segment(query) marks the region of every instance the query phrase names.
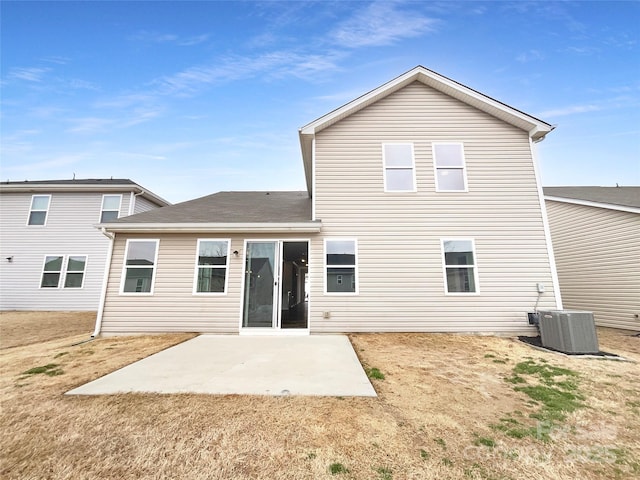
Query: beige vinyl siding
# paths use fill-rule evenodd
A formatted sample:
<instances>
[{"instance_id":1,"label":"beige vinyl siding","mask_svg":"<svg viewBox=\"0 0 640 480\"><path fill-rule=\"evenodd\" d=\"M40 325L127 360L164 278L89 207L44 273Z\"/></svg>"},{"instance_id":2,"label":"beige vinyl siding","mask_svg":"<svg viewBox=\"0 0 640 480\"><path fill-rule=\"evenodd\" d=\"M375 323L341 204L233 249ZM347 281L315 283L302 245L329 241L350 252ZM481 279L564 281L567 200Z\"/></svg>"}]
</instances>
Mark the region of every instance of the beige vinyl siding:
<instances>
[{"instance_id":1,"label":"beige vinyl siding","mask_svg":"<svg viewBox=\"0 0 640 480\"><path fill-rule=\"evenodd\" d=\"M640 214L547 200L546 204L552 236L564 309L593 311L597 325L635 330L640 330L640 321L637 317L640 313Z\"/></svg>"},{"instance_id":2,"label":"beige vinyl siding","mask_svg":"<svg viewBox=\"0 0 640 480\"><path fill-rule=\"evenodd\" d=\"M51 197L46 226L27 226L31 197L31 193L1 193L0 216L2 223L0 235L0 310L97 310L99 301L108 244L108 240L93 226L99 222L101 209L102 193L53 193ZM83 288L39 288L45 255L87 255L87 261ZM10 264L5 258L12 256L13 260Z\"/></svg>"},{"instance_id":3,"label":"beige vinyl siding","mask_svg":"<svg viewBox=\"0 0 640 480\"><path fill-rule=\"evenodd\" d=\"M102 333L106 335L148 332L169 332L234 333L239 332L244 264L244 240L288 239L277 235L218 235L208 233L199 235L195 234L128 235L118 234L115 241L102 323ZM228 290L226 295L193 295L193 286L196 264L196 248L198 238L215 239L231 239L230 249ZM119 293L124 261L126 239L160 239L153 295L123 295ZM240 253L237 257L232 254L235 249ZM294 236L298 239L306 237Z\"/></svg>"},{"instance_id":4,"label":"beige vinyl siding","mask_svg":"<svg viewBox=\"0 0 640 480\"><path fill-rule=\"evenodd\" d=\"M314 270L311 291L313 311L310 321L313 332L358 331L448 331L517 333L534 331L528 326L526 313L533 310L537 297L536 282L546 285L538 308L556 308L556 301L531 150L527 133L419 83L414 83L317 134L315 146L315 216L323 222L322 236L332 238L341 236L358 239L359 296L339 297L323 294L321 271ZM475 240L480 295L445 295L441 250L441 239L469 238ZM384 192L382 146L383 142L412 142L414 146L417 192ZM468 192L436 192L431 142L462 142L464 146ZM322 241L313 241L311 251L311 264L323 265ZM330 319L322 318L324 312L329 312Z\"/></svg>"}]
</instances>

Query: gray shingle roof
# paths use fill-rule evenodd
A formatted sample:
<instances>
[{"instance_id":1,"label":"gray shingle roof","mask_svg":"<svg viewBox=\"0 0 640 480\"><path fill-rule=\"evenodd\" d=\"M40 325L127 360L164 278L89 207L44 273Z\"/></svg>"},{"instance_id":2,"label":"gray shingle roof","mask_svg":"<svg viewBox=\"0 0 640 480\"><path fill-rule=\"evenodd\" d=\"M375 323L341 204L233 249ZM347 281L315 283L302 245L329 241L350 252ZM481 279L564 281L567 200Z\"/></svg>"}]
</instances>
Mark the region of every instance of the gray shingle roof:
<instances>
[{"instance_id":1,"label":"gray shingle roof","mask_svg":"<svg viewBox=\"0 0 640 480\"><path fill-rule=\"evenodd\" d=\"M138 185L130 179L115 179L111 178L109 179L84 179L62 180L58 180L18 181L5 181L0 183L0 185Z\"/></svg>"},{"instance_id":2,"label":"gray shingle roof","mask_svg":"<svg viewBox=\"0 0 640 480\"><path fill-rule=\"evenodd\" d=\"M545 196L550 196L601 203L630 207L640 208L640 186L616 187L580 186L576 187L543 187Z\"/></svg>"},{"instance_id":3,"label":"gray shingle roof","mask_svg":"<svg viewBox=\"0 0 640 480\"><path fill-rule=\"evenodd\" d=\"M161 208L122 218L110 223L117 224L147 224L212 223L270 223L311 222L311 200L306 191L294 192L248 192L221 192L192 200Z\"/></svg>"}]
</instances>

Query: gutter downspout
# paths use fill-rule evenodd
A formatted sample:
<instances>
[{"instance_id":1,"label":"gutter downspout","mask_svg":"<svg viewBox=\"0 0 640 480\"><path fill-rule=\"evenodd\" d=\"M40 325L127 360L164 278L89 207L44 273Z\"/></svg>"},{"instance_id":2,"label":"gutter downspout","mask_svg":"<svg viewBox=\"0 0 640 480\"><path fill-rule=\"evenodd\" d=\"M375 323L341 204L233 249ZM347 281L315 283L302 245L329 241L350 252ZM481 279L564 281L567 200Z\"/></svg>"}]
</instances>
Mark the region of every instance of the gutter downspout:
<instances>
[{"instance_id":1,"label":"gutter downspout","mask_svg":"<svg viewBox=\"0 0 640 480\"><path fill-rule=\"evenodd\" d=\"M104 307L106 299L107 287L108 282L114 243L115 238L115 234L108 232L103 226L100 232L109 239L109 246L105 264L102 289L99 306L96 318L95 328L91 338L95 338L100 334L102 323Z\"/></svg>"},{"instance_id":2,"label":"gutter downspout","mask_svg":"<svg viewBox=\"0 0 640 480\"><path fill-rule=\"evenodd\" d=\"M551 272L553 286L556 302L556 309L562 310L563 306L560 289L552 241L551 238L550 226L548 220L546 207L542 185L539 175L538 166L537 143L542 141L545 137L535 140L530 137L530 147L533 160L534 172L536 180L540 207L541 211L546 244ZM539 300L540 294L537 299Z\"/></svg>"},{"instance_id":3,"label":"gutter downspout","mask_svg":"<svg viewBox=\"0 0 640 480\"><path fill-rule=\"evenodd\" d=\"M138 193L135 193L135 195L133 191L131 191L130 203L129 208L128 215L132 215L134 213L135 209L135 201L136 197L144 194L145 192L146 191L142 190Z\"/></svg>"}]
</instances>

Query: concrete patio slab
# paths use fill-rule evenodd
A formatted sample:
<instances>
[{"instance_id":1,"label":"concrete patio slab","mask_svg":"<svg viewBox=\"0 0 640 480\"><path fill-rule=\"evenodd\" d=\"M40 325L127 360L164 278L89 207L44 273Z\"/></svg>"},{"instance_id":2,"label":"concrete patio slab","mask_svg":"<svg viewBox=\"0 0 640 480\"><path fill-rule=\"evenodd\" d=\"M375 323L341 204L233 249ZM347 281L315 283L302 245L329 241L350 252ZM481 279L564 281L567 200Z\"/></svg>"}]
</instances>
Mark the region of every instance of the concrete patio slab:
<instances>
[{"instance_id":1,"label":"concrete patio slab","mask_svg":"<svg viewBox=\"0 0 640 480\"><path fill-rule=\"evenodd\" d=\"M279 337L262 336L202 335L148 357L68 392L66 394L93 395L132 392L161 393L240 394L273 395L347 396L377 396L360 363L347 337L343 335L322 335Z\"/></svg>"}]
</instances>

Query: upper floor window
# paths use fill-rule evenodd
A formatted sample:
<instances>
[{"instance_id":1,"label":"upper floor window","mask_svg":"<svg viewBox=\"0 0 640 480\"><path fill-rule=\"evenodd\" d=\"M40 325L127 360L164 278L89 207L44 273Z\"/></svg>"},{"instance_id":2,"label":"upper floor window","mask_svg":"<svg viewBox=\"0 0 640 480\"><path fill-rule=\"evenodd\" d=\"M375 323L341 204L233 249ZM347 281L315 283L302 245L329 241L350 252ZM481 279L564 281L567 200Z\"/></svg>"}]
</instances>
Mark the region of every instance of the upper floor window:
<instances>
[{"instance_id":1,"label":"upper floor window","mask_svg":"<svg viewBox=\"0 0 640 480\"><path fill-rule=\"evenodd\" d=\"M446 285L446 293L462 294L467 293L478 293L478 289L477 272L475 260L475 250L473 240L463 239L442 240L443 260Z\"/></svg>"},{"instance_id":2,"label":"upper floor window","mask_svg":"<svg viewBox=\"0 0 640 480\"><path fill-rule=\"evenodd\" d=\"M325 291L328 293L357 293L357 247L356 240L346 239L326 239L325 244Z\"/></svg>"},{"instance_id":3,"label":"upper floor window","mask_svg":"<svg viewBox=\"0 0 640 480\"><path fill-rule=\"evenodd\" d=\"M436 187L436 191L467 191L467 181L466 177L464 153L462 143L433 143L433 154L435 169Z\"/></svg>"},{"instance_id":4,"label":"upper floor window","mask_svg":"<svg viewBox=\"0 0 640 480\"><path fill-rule=\"evenodd\" d=\"M195 285L195 293L225 293L227 280L229 240L209 240L199 239L197 249L197 259Z\"/></svg>"},{"instance_id":5,"label":"upper floor window","mask_svg":"<svg viewBox=\"0 0 640 480\"><path fill-rule=\"evenodd\" d=\"M103 195L102 200L100 223L105 223L118 218L120 210L122 195Z\"/></svg>"},{"instance_id":6,"label":"upper floor window","mask_svg":"<svg viewBox=\"0 0 640 480\"><path fill-rule=\"evenodd\" d=\"M385 192L412 192L416 191L413 143L383 143L383 150Z\"/></svg>"},{"instance_id":7,"label":"upper floor window","mask_svg":"<svg viewBox=\"0 0 640 480\"><path fill-rule=\"evenodd\" d=\"M153 289L157 259L158 248L159 240L132 240L127 240L125 262L121 288L121 293L152 293Z\"/></svg>"},{"instance_id":8,"label":"upper floor window","mask_svg":"<svg viewBox=\"0 0 640 480\"><path fill-rule=\"evenodd\" d=\"M30 211L28 221L28 225L45 225L47 217L50 201L51 195L33 195L31 201Z\"/></svg>"}]
</instances>

